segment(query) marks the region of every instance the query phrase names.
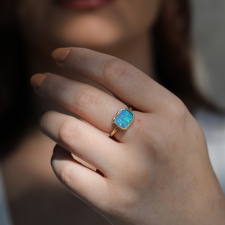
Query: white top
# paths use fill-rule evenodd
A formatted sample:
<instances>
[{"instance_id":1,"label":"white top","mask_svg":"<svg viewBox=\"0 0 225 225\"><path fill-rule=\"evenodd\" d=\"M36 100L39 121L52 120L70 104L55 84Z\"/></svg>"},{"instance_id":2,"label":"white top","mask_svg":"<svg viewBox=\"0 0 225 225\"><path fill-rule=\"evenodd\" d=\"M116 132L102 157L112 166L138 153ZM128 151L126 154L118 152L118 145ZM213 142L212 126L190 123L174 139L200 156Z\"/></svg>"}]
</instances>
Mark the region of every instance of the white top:
<instances>
[{"instance_id":1,"label":"white top","mask_svg":"<svg viewBox=\"0 0 225 225\"><path fill-rule=\"evenodd\" d=\"M196 119L200 125L205 135L208 147L209 156L214 170L216 174L225 195L225 117L224 115L220 115L217 113L208 112L204 110L198 110L194 115Z\"/></svg>"},{"instance_id":2,"label":"white top","mask_svg":"<svg viewBox=\"0 0 225 225\"><path fill-rule=\"evenodd\" d=\"M218 115L217 113L208 112L204 110L197 110L194 115L196 119L199 123L202 128L204 133L206 137L208 147L209 155L212 165L220 183L224 193L225 193L225 116ZM12 225L10 214L5 196L5 191L0 167L0 225Z\"/></svg>"},{"instance_id":3,"label":"white top","mask_svg":"<svg viewBox=\"0 0 225 225\"><path fill-rule=\"evenodd\" d=\"M1 171L1 166L0 168L0 225L12 225L10 214L6 199L4 187L3 183L3 179Z\"/></svg>"}]
</instances>

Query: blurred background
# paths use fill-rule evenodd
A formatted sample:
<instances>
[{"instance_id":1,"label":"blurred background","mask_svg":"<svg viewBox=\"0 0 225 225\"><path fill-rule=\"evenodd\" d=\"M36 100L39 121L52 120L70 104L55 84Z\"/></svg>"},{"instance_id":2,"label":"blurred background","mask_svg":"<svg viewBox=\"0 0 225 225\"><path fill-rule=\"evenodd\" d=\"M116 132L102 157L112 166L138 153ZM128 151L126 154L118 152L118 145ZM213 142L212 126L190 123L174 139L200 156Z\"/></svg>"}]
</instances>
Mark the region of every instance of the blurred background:
<instances>
[{"instance_id":1,"label":"blurred background","mask_svg":"<svg viewBox=\"0 0 225 225\"><path fill-rule=\"evenodd\" d=\"M26 157L21 154L23 158L22 163L14 167L9 162L7 167L10 175L9 178L9 185L12 191L20 189L12 182L20 183L18 174L23 176L22 171L35 165L24 181L26 189L21 184L21 190L12 202L11 208L12 213L18 221L23 221L23 209L25 208L31 208L31 212L34 213L33 208L37 214L26 213L31 221L34 217L38 224L45 224L35 218L46 220L46 224L54 224L62 222L69 225L70 215L76 216L76 224L88 224L88 222L79 222L79 219L83 221L90 219L94 221L96 218L103 221L103 218L91 211L91 208L87 207L84 203L80 203L78 199L71 198L71 194L62 187L58 188L59 184L55 177L52 182L46 182L47 178L51 175L52 171L50 167L49 160L51 152L45 154L45 148L52 149L49 145L54 143L52 143L45 141L41 147L42 152L34 150L35 154L32 153L33 160L25 151ZM196 78L197 84L200 89L209 99L225 110L225 42L225 0L191 0L192 6L192 30L194 45L194 50ZM210 156L218 176L223 183L221 183L225 191L224 168L225 155L224 146L222 146L225 135L224 126L218 127L214 120L212 123L207 124L206 128L209 132L205 133L210 142ZM32 140L38 140L32 142L33 146L37 143L42 143L41 136L37 138L32 136ZM32 176L34 172L40 177L44 174L48 175L40 181ZM203 117L201 125L208 121L208 117ZM42 170L40 170L40 164L36 157L40 157L42 164ZM53 211L48 211L53 205L59 205L59 208L55 207ZM74 205L68 213L66 206ZM62 215L68 215L67 222ZM41 186L36 188L37 183L44 184ZM216 125L214 131L210 124ZM1 214L0 215L0 225L6 225L6 223L1 224ZM12 128L8 126L10 134ZM73 213L74 208L78 216ZM50 215L43 219L44 215ZM24 208L21 205L22 201L24 204ZM49 204L45 203L46 198ZM40 149L38 144L36 149ZM19 157L15 159L21 161ZM22 169L17 171L17 167ZM34 225L34 223L24 223ZM50 170L49 174L45 172ZM93 224L101 224L100 223L91 223ZM13 179L15 175L17 179ZM55 213L53 217L51 213ZM30 207L31 204L34 208ZM34 164L33 162L38 162ZM0 201L1 204L1 196ZM0 212L1 213L1 205Z\"/></svg>"},{"instance_id":2,"label":"blurred background","mask_svg":"<svg viewBox=\"0 0 225 225\"><path fill-rule=\"evenodd\" d=\"M225 0L191 0L192 4L193 20L193 31L194 43L196 51L196 78L202 92L207 94L207 95L212 101L225 109L225 42Z\"/></svg>"}]
</instances>

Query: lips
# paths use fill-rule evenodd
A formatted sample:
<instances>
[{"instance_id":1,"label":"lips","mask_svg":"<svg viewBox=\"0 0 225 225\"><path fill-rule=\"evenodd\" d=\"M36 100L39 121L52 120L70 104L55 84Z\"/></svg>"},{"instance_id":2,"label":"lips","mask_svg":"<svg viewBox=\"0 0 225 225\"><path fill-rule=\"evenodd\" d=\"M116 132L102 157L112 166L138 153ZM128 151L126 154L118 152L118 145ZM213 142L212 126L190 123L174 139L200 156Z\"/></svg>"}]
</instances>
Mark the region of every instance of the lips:
<instances>
[{"instance_id":1,"label":"lips","mask_svg":"<svg viewBox=\"0 0 225 225\"><path fill-rule=\"evenodd\" d=\"M84 10L98 8L102 7L116 0L56 0L55 3L62 7L72 9L80 10Z\"/></svg>"}]
</instances>

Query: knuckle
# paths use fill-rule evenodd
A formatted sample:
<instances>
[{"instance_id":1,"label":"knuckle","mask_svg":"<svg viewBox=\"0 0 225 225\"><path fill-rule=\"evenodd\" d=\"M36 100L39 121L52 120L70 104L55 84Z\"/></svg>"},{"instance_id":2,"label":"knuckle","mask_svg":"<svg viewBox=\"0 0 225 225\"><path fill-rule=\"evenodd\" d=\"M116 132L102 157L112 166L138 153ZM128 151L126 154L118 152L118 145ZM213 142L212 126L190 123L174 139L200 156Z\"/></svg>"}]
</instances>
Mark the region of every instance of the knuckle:
<instances>
[{"instance_id":1,"label":"knuckle","mask_svg":"<svg viewBox=\"0 0 225 225\"><path fill-rule=\"evenodd\" d=\"M135 120L134 120L131 126L132 126L132 130L133 134L134 135L136 136L137 134L139 138L140 137L143 139L145 136L146 135L145 130L146 124L139 124L137 121L139 120L137 119Z\"/></svg>"},{"instance_id":2,"label":"knuckle","mask_svg":"<svg viewBox=\"0 0 225 225\"><path fill-rule=\"evenodd\" d=\"M44 82L42 85L42 89L43 89L47 96L51 97L53 92L58 89L58 84L56 80L57 79L53 79L55 78L51 76L51 77L49 76Z\"/></svg>"},{"instance_id":3,"label":"knuckle","mask_svg":"<svg viewBox=\"0 0 225 225\"><path fill-rule=\"evenodd\" d=\"M187 115L188 111L186 107L182 101L180 100L179 100L174 103L176 104L171 104L169 109L170 115L173 118L179 122L180 122L184 121Z\"/></svg>"},{"instance_id":4,"label":"knuckle","mask_svg":"<svg viewBox=\"0 0 225 225\"><path fill-rule=\"evenodd\" d=\"M107 83L107 81L111 83L113 81L115 81L119 79L125 75L126 75L126 66L123 61L115 58L110 60L105 63L102 74L106 81Z\"/></svg>"},{"instance_id":5,"label":"knuckle","mask_svg":"<svg viewBox=\"0 0 225 225\"><path fill-rule=\"evenodd\" d=\"M149 122L149 118L147 114L142 114L142 115L138 112L136 110L135 114L135 118L131 126L132 126L131 133L132 131L132 136L134 136L142 139L143 140L148 140L149 138L149 134L151 130L151 123Z\"/></svg>"},{"instance_id":6,"label":"knuckle","mask_svg":"<svg viewBox=\"0 0 225 225\"><path fill-rule=\"evenodd\" d=\"M75 101L76 108L78 109L78 110L83 108L84 107L88 107L92 106L96 104L98 100L98 96L94 89L91 87L86 87L82 89L78 95Z\"/></svg>"},{"instance_id":7,"label":"knuckle","mask_svg":"<svg viewBox=\"0 0 225 225\"><path fill-rule=\"evenodd\" d=\"M67 162L62 168L62 169L59 175L59 179L65 184L69 186L71 186L69 185L73 182L74 178L74 174L73 165L71 162Z\"/></svg>"},{"instance_id":8,"label":"knuckle","mask_svg":"<svg viewBox=\"0 0 225 225\"><path fill-rule=\"evenodd\" d=\"M61 125L59 129L58 136L58 138L59 142L64 144L65 145L71 145L71 143L74 139L79 133L78 129L79 129L77 125L70 119L67 119L69 120L65 120Z\"/></svg>"}]
</instances>

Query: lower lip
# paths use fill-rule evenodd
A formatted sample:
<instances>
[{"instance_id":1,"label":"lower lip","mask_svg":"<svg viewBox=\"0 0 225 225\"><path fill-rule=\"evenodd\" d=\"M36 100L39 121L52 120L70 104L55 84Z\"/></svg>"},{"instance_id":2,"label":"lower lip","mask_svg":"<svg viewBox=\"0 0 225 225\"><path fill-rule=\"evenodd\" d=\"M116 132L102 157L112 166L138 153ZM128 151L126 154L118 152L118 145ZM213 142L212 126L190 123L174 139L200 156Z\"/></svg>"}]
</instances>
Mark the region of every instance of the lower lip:
<instances>
[{"instance_id":1,"label":"lower lip","mask_svg":"<svg viewBox=\"0 0 225 225\"><path fill-rule=\"evenodd\" d=\"M108 4L116 0L56 0L55 2L62 7L71 9L80 10L84 10L100 8L107 5Z\"/></svg>"}]
</instances>

